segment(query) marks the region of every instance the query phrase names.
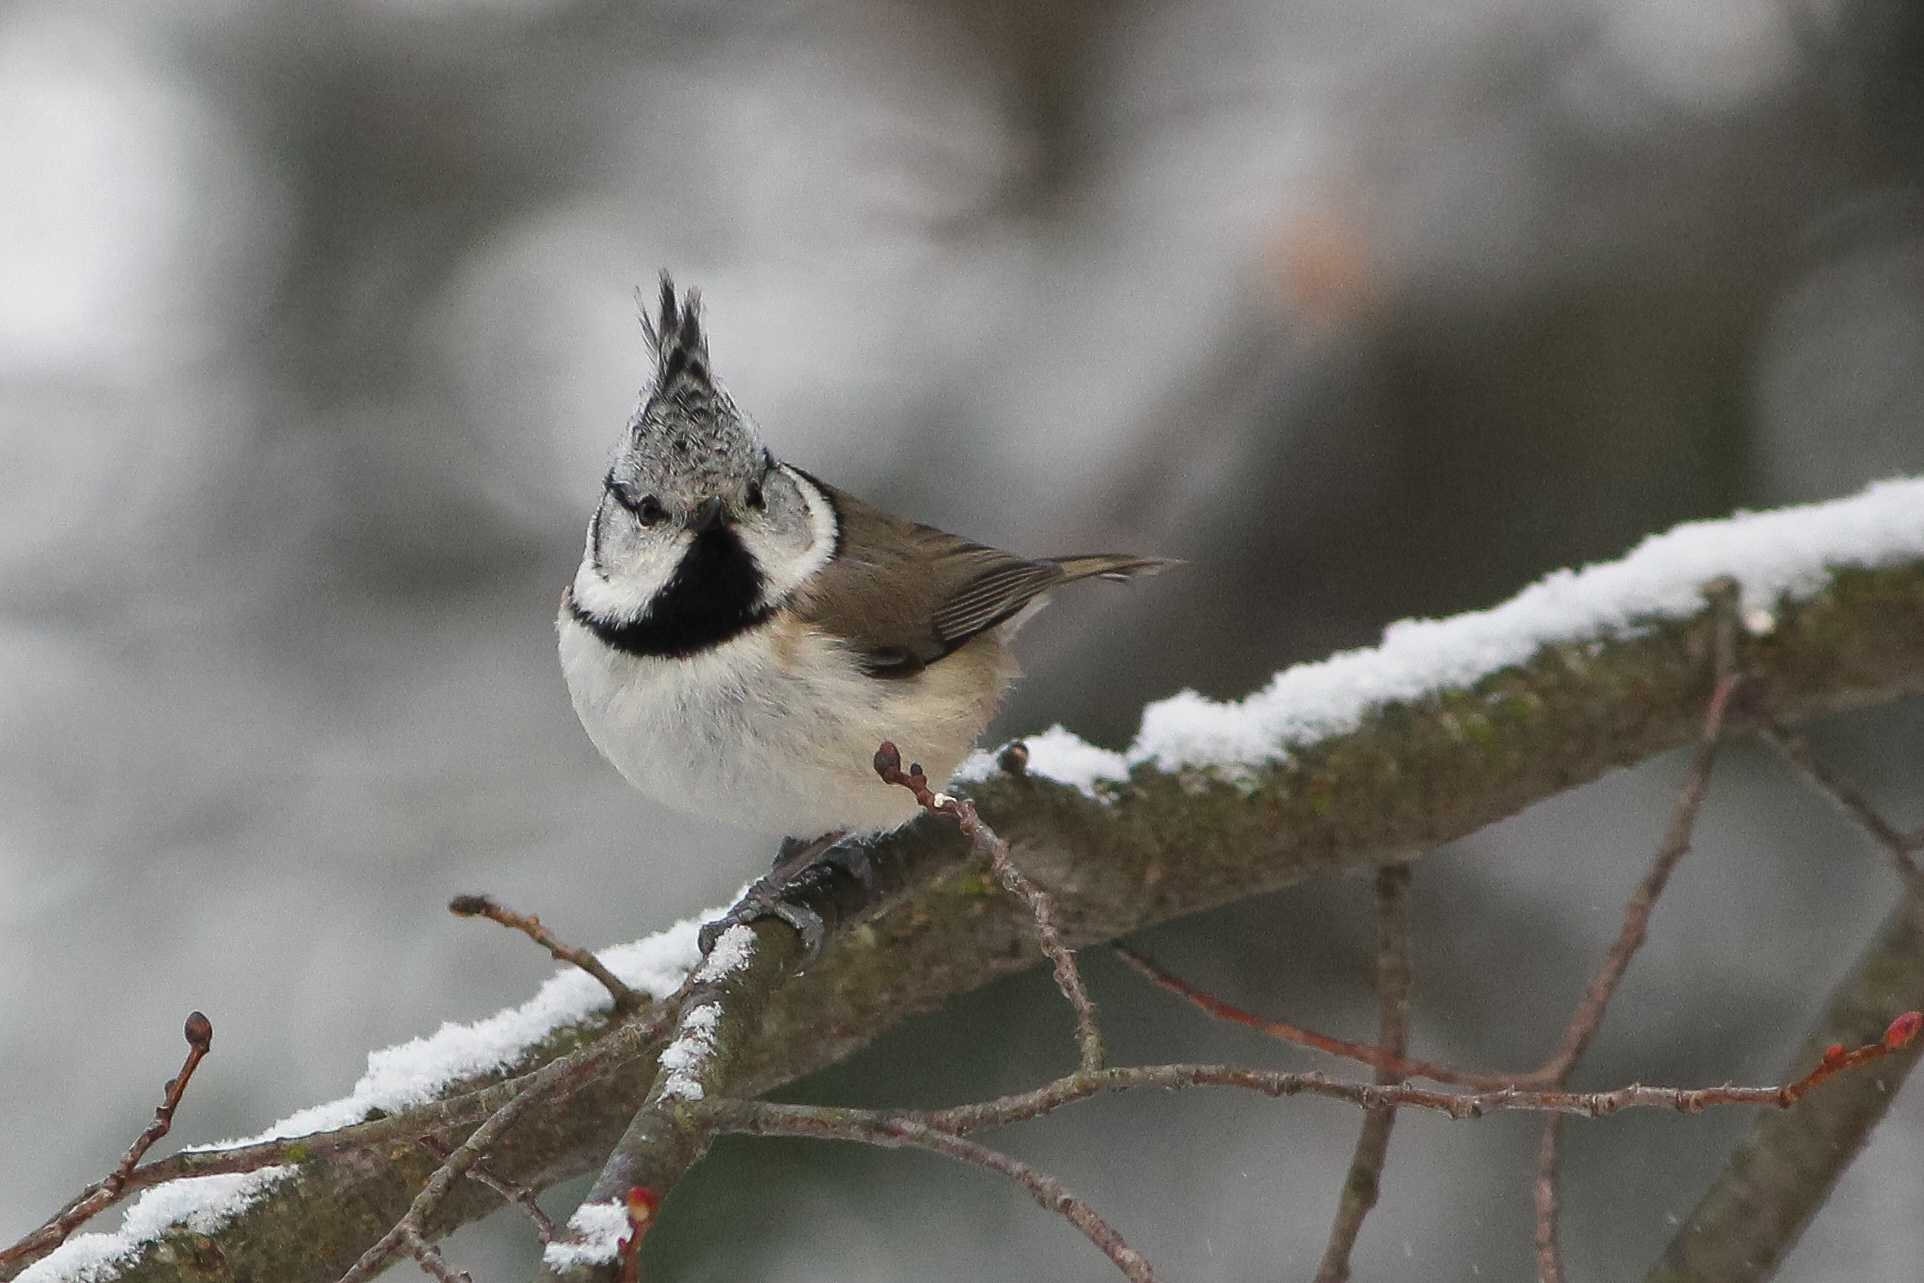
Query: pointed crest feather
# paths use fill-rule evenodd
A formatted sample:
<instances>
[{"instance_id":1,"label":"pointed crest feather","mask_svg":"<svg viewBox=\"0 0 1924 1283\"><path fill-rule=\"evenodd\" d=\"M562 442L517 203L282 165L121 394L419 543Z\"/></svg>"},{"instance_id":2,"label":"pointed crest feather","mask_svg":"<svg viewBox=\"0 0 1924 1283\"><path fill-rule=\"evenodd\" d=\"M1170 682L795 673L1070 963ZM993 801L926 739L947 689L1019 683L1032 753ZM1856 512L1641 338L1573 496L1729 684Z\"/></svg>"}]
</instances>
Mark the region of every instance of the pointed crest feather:
<instances>
[{"instance_id":1,"label":"pointed crest feather","mask_svg":"<svg viewBox=\"0 0 1924 1283\"><path fill-rule=\"evenodd\" d=\"M665 270L661 273L658 319L651 320L644 309L642 320L644 334L656 357L656 390L665 391L679 378L684 376L702 385L710 385L709 358L705 336L700 323L700 292L692 287L679 299L670 273Z\"/></svg>"}]
</instances>

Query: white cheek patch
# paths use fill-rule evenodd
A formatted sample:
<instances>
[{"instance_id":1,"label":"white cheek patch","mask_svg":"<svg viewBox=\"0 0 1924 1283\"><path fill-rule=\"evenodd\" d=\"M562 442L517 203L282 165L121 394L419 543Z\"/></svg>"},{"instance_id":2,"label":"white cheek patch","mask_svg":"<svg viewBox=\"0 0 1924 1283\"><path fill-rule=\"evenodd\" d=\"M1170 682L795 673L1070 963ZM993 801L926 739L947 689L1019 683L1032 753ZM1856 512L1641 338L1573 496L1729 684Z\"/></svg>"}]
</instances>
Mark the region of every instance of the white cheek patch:
<instances>
[{"instance_id":1,"label":"white cheek patch","mask_svg":"<svg viewBox=\"0 0 1924 1283\"><path fill-rule=\"evenodd\" d=\"M583 558L573 582L573 597L578 607L594 617L613 622L632 622L641 618L675 572L685 551L682 539L670 533L658 538L608 539L602 551L602 567L598 572L593 544L594 528L591 524Z\"/></svg>"},{"instance_id":2,"label":"white cheek patch","mask_svg":"<svg viewBox=\"0 0 1924 1283\"><path fill-rule=\"evenodd\" d=\"M786 597L821 571L834 556L837 537L837 520L832 502L809 479L785 465L779 468L797 487L807 509L811 540L806 549L793 554L763 546L766 542L743 531L744 543L755 557L765 579L763 601L771 605Z\"/></svg>"}]
</instances>

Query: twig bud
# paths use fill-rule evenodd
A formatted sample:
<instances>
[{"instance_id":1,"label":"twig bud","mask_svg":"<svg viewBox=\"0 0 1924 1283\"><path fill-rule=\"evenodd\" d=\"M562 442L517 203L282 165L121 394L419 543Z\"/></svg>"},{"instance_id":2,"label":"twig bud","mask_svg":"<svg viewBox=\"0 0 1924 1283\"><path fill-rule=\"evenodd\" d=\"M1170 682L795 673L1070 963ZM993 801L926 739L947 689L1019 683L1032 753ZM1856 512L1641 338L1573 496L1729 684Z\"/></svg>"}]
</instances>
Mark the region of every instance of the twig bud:
<instances>
[{"instance_id":1,"label":"twig bud","mask_svg":"<svg viewBox=\"0 0 1924 1283\"><path fill-rule=\"evenodd\" d=\"M632 1224L638 1227L643 1226L652 1220L660 1204L660 1197L651 1190L640 1186L633 1186L628 1191L624 1199L625 1208Z\"/></svg>"},{"instance_id":2,"label":"twig bud","mask_svg":"<svg viewBox=\"0 0 1924 1283\"><path fill-rule=\"evenodd\" d=\"M491 898L485 895L465 894L454 897L448 904L449 911L456 916L470 917L487 915L495 906Z\"/></svg>"},{"instance_id":3,"label":"twig bud","mask_svg":"<svg viewBox=\"0 0 1924 1283\"><path fill-rule=\"evenodd\" d=\"M892 741L883 741L874 756L873 765L877 773L885 780L893 782L892 777L901 770L900 752Z\"/></svg>"},{"instance_id":4,"label":"twig bud","mask_svg":"<svg viewBox=\"0 0 1924 1283\"><path fill-rule=\"evenodd\" d=\"M1889 1050L1894 1051L1912 1042L1924 1027L1924 1014L1917 1011L1911 1011L1902 1014L1892 1021L1883 1038L1884 1046Z\"/></svg>"},{"instance_id":5,"label":"twig bud","mask_svg":"<svg viewBox=\"0 0 1924 1283\"><path fill-rule=\"evenodd\" d=\"M184 1028L185 1038L193 1048L203 1053L210 1051L213 1032L211 1021L200 1011L192 1011L186 1021Z\"/></svg>"}]
</instances>

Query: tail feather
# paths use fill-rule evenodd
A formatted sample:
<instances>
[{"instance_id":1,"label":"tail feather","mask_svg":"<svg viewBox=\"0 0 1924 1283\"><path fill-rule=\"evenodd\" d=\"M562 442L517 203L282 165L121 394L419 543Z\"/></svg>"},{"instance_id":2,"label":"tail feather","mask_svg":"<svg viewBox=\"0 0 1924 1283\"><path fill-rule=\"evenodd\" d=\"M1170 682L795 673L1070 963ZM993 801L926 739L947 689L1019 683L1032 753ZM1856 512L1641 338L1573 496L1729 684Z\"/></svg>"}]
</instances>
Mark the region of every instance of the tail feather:
<instances>
[{"instance_id":1,"label":"tail feather","mask_svg":"<svg viewBox=\"0 0 1924 1283\"><path fill-rule=\"evenodd\" d=\"M1139 574L1154 574L1166 568L1183 564L1180 560L1119 554L1089 554L1050 558L1046 559L1062 569L1062 582L1092 577L1098 577L1120 581Z\"/></svg>"}]
</instances>

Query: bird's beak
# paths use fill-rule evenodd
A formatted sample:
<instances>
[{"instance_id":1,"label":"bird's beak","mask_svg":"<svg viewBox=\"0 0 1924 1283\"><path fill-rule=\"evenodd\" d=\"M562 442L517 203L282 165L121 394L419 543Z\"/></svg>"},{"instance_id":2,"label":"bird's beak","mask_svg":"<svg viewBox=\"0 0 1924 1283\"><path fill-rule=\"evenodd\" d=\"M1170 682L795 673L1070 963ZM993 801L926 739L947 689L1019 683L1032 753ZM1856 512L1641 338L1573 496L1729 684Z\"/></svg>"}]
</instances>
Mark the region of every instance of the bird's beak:
<instances>
[{"instance_id":1,"label":"bird's beak","mask_svg":"<svg viewBox=\"0 0 1924 1283\"><path fill-rule=\"evenodd\" d=\"M724 501L718 497L711 497L700 504L691 516L687 528L693 533L700 534L719 523L725 514Z\"/></svg>"}]
</instances>

